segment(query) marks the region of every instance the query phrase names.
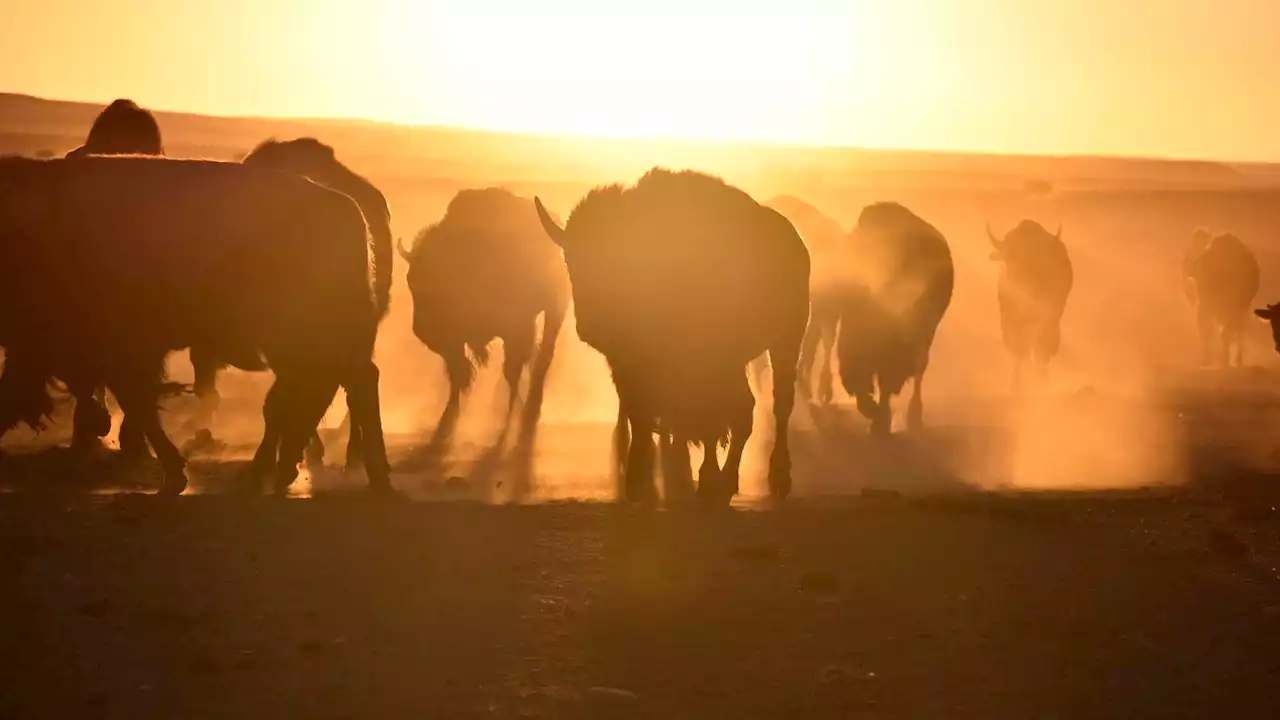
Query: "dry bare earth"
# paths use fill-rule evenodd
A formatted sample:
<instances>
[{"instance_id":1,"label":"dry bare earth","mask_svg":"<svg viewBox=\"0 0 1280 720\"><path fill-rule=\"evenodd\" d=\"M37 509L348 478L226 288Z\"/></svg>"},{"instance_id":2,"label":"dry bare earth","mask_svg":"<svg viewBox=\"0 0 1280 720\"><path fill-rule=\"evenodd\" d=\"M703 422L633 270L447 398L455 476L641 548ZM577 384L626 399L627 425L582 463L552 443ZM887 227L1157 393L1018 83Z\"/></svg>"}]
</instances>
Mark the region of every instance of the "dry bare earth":
<instances>
[{"instance_id":1,"label":"dry bare earth","mask_svg":"<svg viewBox=\"0 0 1280 720\"><path fill-rule=\"evenodd\" d=\"M422 717L1269 717L1280 711L1280 587L1250 547L1210 534L1204 506L1154 499L801 502L781 512L648 513L595 504L494 507L467 503L378 505L348 500L234 502L214 496L168 501L125 495L103 499L10 495L0 498L0 657L0 717L289 717Z\"/></svg>"},{"instance_id":2,"label":"dry bare earth","mask_svg":"<svg viewBox=\"0 0 1280 720\"><path fill-rule=\"evenodd\" d=\"M1187 489L1083 495L947 495L910 499L887 494L799 500L778 511L650 512L592 503L493 506L470 502L378 503L339 493L300 501L206 495L168 500L136 494L92 495L73 487L0 494L0 717L369 718L434 717L817 717L1271 717L1280 712L1280 592L1276 487L1265 478L1237 477Z\"/></svg>"}]
</instances>

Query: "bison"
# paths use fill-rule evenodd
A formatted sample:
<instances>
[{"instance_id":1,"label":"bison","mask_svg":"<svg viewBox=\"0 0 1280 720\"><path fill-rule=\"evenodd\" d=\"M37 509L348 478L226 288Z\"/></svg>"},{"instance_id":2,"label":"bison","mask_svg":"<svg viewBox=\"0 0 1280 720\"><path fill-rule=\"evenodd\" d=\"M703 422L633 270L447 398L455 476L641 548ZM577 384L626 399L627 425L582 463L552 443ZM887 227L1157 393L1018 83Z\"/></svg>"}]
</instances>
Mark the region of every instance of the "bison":
<instances>
[{"instance_id":1,"label":"bison","mask_svg":"<svg viewBox=\"0 0 1280 720\"><path fill-rule=\"evenodd\" d=\"M831 355L834 349L840 307L839 276L835 271L845 232L837 222L807 203L794 197L783 195L770 200L767 205L787 218L799 232L809 251L811 259L810 295L811 301L809 325L802 346L797 376L801 395L807 399L815 397L813 373L817 371L817 401L826 406L833 398L833 381L831 369Z\"/></svg>"},{"instance_id":2,"label":"bison","mask_svg":"<svg viewBox=\"0 0 1280 720\"><path fill-rule=\"evenodd\" d=\"M752 431L754 400L747 378L747 364L767 350L774 372L774 415L778 431L769 466L769 486L774 497L786 497L791 487L788 423L794 402L797 364L809 314L809 257L803 241L787 219L717 178L693 171L675 172L655 167L631 187L613 185L596 188L578 203L562 228L535 198L545 232L562 248L571 280L579 337L607 359L620 402L615 438L619 458L625 457L625 498L647 502L656 499L652 434L659 433L670 454L679 455L682 473L690 474L689 445L700 444L705 452L697 492L710 502L727 502L737 491L742 451ZM718 465L717 448L729 444L723 469Z\"/></svg>"},{"instance_id":3,"label":"bison","mask_svg":"<svg viewBox=\"0 0 1280 720\"><path fill-rule=\"evenodd\" d=\"M131 100L122 98L112 102L101 111L91 126L84 144L66 154L66 158L80 158L91 154L110 155L164 155L162 139L158 123L152 114ZM0 419L0 430L8 430L21 420L36 428L42 427L42 418L51 412L45 387L51 379L48 369L34 366L33 358L28 356L31 349L6 345L6 369L0 381L3 386L4 410ZM111 421L102 389L91 385L69 387L76 400L73 422L73 447L84 448L98 444L110 431ZM122 452L133 455L146 454L146 442L135 423L123 422L119 439Z\"/></svg>"},{"instance_id":4,"label":"bison","mask_svg":"<svg viewBox=\"0 0 1280 720\"><path fill-rule=\"evenodd\" d=\"M1257 260L1252 251L1235 235L1224 233L1213 236L1199 253L1189 254L1186 276L1191 280L1191 296L1196 306L1202 365L1239 366L1243 363L1242 333L1248 310L1259 290L1260 272Z\"/></svg>"},{"instance_id":5,"label":"bison","mask_svg":"<svg viewBox=\"0 0 1280 720\"><path fill-rule=\"evenodd\" d=\"M1061 340L1061 320L1073 283L1073 269L1067 248L1061 238L1061 229L1052 234L1039 223L1024 219L1001 240L987 226L987 231L992 247L991 260L1003 263L997 286L1001 331L1004 344L1014 361L1014 386L1021 386L1023 367L1032 362L1038 378L1044 378L1049 361L1058 353Z\"/></svg>"},{"instance_id":6,"label":"bison","mask_svg":"<svg viewBox=\"0 0 1280 720\"><path fill-rule=\"evenodd\" d=\"M871 423L872 434L888 434L891 429L891 399L900 393L908 378L915 380L907 418L910 430L923 427L922 379L928 365L930 350L937 328L949 306L954 287L954 267L948 244L940 232L899 203L881 202L864 208L850 236L843 263L849 281L843 292L837 353L843 386L855 398L859 410Z\"/></svg>"},{"instance_id":7,"label":"bison","mask_svg":"<svg viewBox=\"0 0 1280 720\"><path fill-rule=\"evenodd\" d=\"M266 140L243 158L242 163L249 167L293 173L307 178L353 199L361 210L373 239L373 259L376 281L375 290L380 316L384 316L389 308L391 276L393 259L389 206L383 194L368 180L350 170L337 159L333 148L313 138L300 138L290 141ZM209 348L196 346L191 349L191 360L194 372L194 390L200 402L200 409L192 424L199 428L192 447L211 445L213 440L208 428L220 401L216 386L217 372L227 364L212 354ZM351 424L348 448L348 466L360 457L361 439L356 426ZM315 456L323 457L323 446L316 436L312 446Z\"/></svg>"},{"instance_id":8,"label":"bison","mask_svg":"<svg viewBox=\"0 0 1280 720\"><path fill-rule=\"evenodd\" d=\"M461 400L472 384L476 367L487 364L489 344L496 338L503 340L504 376L509 388L508 412L513 411L523 370L532 363L526 403L526 432L531 432L540 412L545 382L571 298L569 281L560 250L544 234L532 202L499 188L460 191L450 202L442 219L418 233L411 250L399 249L408 266L408 284L414 302L413 333L444 360L450 387L449 399L435 431L438 439L447 438L458 416ZM542 340L537 339L537 317L543 316Z\"/></svg>"},{"instance_id":9,"label":"bison","mask_svg":"<svg viewBox=\"0 0 1280 720\"><path fill-rule=\"evenodd\" d=\"M263 409L268 429L252 470L258 478L277 460L276 490L292 483L304 447L340 384L348 388L354 419L364 434L371 487L390 488L377 394L378 372L371 358L379 320L370 272L370 242L362 213L350 198L294 175L258 171L235 163L89 155L75 160L6 159L0 169L0 301L28 311L0 321L0 339L38 350L40 363L77 386L104 383L152 444L165 472L163 492L178 493L185 487L184 459L159 425L157 400L166 352L193 346L208 347L236 366L256 367L266 361L277 377Z\"/></svg>"}]
</instances>

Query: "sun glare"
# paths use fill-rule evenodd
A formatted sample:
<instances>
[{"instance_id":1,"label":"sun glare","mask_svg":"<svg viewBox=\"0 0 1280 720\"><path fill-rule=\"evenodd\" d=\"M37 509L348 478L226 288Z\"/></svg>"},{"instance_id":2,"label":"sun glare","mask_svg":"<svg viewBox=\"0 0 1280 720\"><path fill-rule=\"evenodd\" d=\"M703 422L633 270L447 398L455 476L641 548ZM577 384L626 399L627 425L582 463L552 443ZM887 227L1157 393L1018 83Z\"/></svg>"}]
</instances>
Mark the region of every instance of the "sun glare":
<instances>
[{"instance_id":1,"label":"sun glare","mask_svg":"<svg viewBox=\"0 0 1280 720\"><path fill-rule=\"evenodd\" d=\"M823 72L824 24L850 18L847 10L823 19L809 8L775 4L738 9L725 3L660 0L626 7L580 0L552 0L536 3L475 2L439 4L426 8L407 0L383 8L387 65L399 67L385 81L410 89L424 77L422 43L430 43L429 61L445 64L431 74L446 96L459 99L452 108L429 107L431 92L416 99L406 92L405 119L424 121L450 112L460 124L522 130L629 136L670 136L716 138L780 138L792 136L798 115L833 77Z\"/></svg>"}]
</instances>

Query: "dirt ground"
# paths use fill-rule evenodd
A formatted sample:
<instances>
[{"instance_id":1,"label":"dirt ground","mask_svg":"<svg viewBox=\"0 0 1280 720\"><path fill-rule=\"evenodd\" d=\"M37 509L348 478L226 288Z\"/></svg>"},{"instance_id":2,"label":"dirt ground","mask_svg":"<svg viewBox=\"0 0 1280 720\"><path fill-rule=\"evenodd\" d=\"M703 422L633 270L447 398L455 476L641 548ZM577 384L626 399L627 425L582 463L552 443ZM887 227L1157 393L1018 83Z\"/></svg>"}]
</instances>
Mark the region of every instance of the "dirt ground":
<instances>
[{"instance_id":1,"label":"dirt ground","mask_svg":"<svg viewBox=\"0 0 1280 720\"><path fill-rule=\"evenodd\" d=\"M377 502L351 490L361 482L327 468L300 484L301 499L243 498L221 491L243 462L226 459L193 464L193 495L165 500L108 478L112 459L90 485L70 472L65 452L5 455L0 508L0 718L403 718L414 717L753 718L946 717L955 718L1274 717L1280 713L1280 482L1232 465L1250 453L1206 455L1194 479L1152 488L1066 492L1003 484L984 490L965 482L966 473L994 477L996 465L1018 469L1013 454L977 467L967 459L1001 444L970 426L872 451L850 432L836 450L824 445L817 420L796 430L798 497L779 509L763 503L751 487L736 509L651 511L565 497L609 497L602 475L570 472L607 462L608 425L546 427L532 456L465 446L437 468L403 437L393 445L397 485L410 499ZM1180 434L1182 443L1213 442L1222 424L1209 418ZM1143 471L1093 454L1094 471ZM1114 401L1074 426L1124 414ZM1082 453L1065 441L1048 459ZM523 477L534 493L506 494ZM1231 416L1260 422L1237 407Z\"/></svg>"},{"instance_id":2,"label":"dirt ground","mask_svg":"<svg viewBox=\"0 0 1280 720\"><path fill-rule=\"evenodd\" d=\"M1274 522L1245 533L1239 519L1224 530L1217 505L1173 496L800 500L780 511L648 512L598 503L498 506L461 502L383 504L349 497L300 501L197 496L168 501L137 495L8 494L0 498L0 658L0 717L367 718L438 717L974 717L1273 717L1280 711L1280 583L1264 546L1277 536Z\"/></svg>"}]
</instances>

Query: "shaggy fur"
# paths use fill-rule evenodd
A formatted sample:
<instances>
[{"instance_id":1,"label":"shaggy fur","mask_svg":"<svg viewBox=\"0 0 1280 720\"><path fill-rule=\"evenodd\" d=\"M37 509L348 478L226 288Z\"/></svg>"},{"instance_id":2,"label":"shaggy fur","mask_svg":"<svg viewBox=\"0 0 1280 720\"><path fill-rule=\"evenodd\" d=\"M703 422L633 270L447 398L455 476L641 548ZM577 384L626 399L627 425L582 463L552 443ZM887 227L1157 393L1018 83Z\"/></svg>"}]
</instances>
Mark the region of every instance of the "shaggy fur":
<instances>
[{"instance_id":1,"label":"shaggy fur","mask_svg":"<svg viewBox=\"0 0 1280 720\"><path fill-rule=\"evenodd\" d=\"M166 352L194 345L209 347L239 366L269 362L277 378L265 408L267 434L253 468L260 474L278 455L278 490L293 481L304 445L340 384L347 386L368 446L371 483L386 488L389 481L378 408L377 370L371 360L378 316L368 276L369 242L362 214L349 198L298 177L255 171L234 163L168 160L159 158L90 156L72 161L8 160L0 168L0 301L29 310L19 318L6 318L0 337L42 350L42 363L73 386L107 384L127 414L136 416L165 469L165 491L178 493L185 485L184 460L160 427L156 402ZM74 288L74 292L48 293L49 287Z\"/></svg>"},{"instance_id":2,"label":"shaggy fur","mask_svg":"<svg viewBox=\"0 0 1280 720\"><path fill-rule=\"evenodd\" d=\"M845 232L837 222L802 200L784 195L769 201L767 205L787 218L799 232L810 253L812 269L810 280L811 307L809 325L803 342L798 371L799 388L803 397L812 398L814 389L813 370L817 368L817 399L822 404L828 404L833 398L833 380L831 372L831 355L834 348L840 309L840 277L838 271L838 257L845 238Z\"/></svg>"},{"instance_id":3,"label":"shaggy fur","mask_svg":"<svg viewBox=\"0 0 1280 720\"><path fill-rule=\"evenodd\" d=\"M908 413L908 427L919 428L923 423L922 379L929 362L929 353L936 330L949 305L954 287L954 267L947 242L935 228L897 203L884 202L865 207L849 239L844 266L851 276L842 306L838 352L842 385L857 401L860 412L871 421L872 433L887 434L891 428L891 399L900 393L908 378L915 381Z\"/></svg>"},{"instance_id":4,"label":"shaggy fur","mask_svg":"<svg viewBox=\"0 0 1280 720\"><path fill-rule=\"evenodd\" d=\"M373 239L374 287L380 314L385 316L390 303L390 288L394 259L390 209L385 197L373 184L338 161L333 148L313 138L300 138L289 141L278 141L269 138L251 151L242 161L247 166L295 173L346 195L354 200L361 210Z\"/></svg>"},{"instance_id":5,"label":"shaggy fur","mask_svg":"<svg viewBox=\"0 0 1280 720\"><path fill-rule=\"evenodd\" d=\"M1198 322L1202 346L1202 363L1225 367L1233 365L1239 367L1243 362L1242 332L1247 313L1259 290L1260 274L1258 262L1253 252L1235 235L1224 233L1213 237L1206 248L1191 261L1189 275L1194 283Z\"/></svg>"},{"instance_id":6,"label":"shaggy fur","mask_svg":"<svg viewBox=\"0 0 1280 720\"><path fill-rule=\"evenodd\" d=\"M509 408L514 406L522 373L527 366L531 371L526 407L526 431L531 431L540 411L545 381L572 295L560 250L547 238L540 225L533 202L499 188L460 191L450 203L442 220L417 234L412 250L401 250L409 265L408 282L414 302L414 334L444 360L450 384L450 397L437 428L437 438L446 437L458 415L461 399L472 383L476 368L488 362L488 345L495 339L502 339L504 350L504 375L509 388ZM536 323L543 315L542 339L537 341Z\"/></svg>"},{"instance_id":7,"label":"shaggy fur","mask_svg":"<svg viewBox=\"0 0 1280 720\"><path fill-rule=\"evenodd\" d=\"M785 496L790 490L790 462L787 427L794 400L797 362L807 323L809 299L809 259L803 241L785 218L720 180L700 173L653 169L630 188L614 185L592 190L573 211L563 229L542 211L546 231L562 246L572 283L579 337L606 356L620 400L619 457L626 455L626 491L630 499L649 500L654 494L652 434L660 427L688 471L688 445L699 442L708 451L700 473L699 492L725 501L737 491L740 454L751 432L754 401L746 377L746 365L767 350L774 370L774 411L778 434L770 463L769 482L774 495ZM726 439L731 446L722 472L714 449Z\"/></svg>"},{"instance_id":8,"label":"shaggy fur","mask_svg":"<svg viewBox=\"0 0 1280 720\"><path fill-rule=\"evenodd\" d=\"M1020 386L1024 364L1034 363L1038 377L1043 377L1049 361L1058 353L1061 336L1061 320L1073 283L1073 270L1068 251L1059 234L1053 234L1034 221L1024 220L1000 240L988 229L989 238L993 248L991 259L1003 263L997 289L1002 335L1005 347L1014 359L1014 384Z\"/></svg>"}]
</instances>

